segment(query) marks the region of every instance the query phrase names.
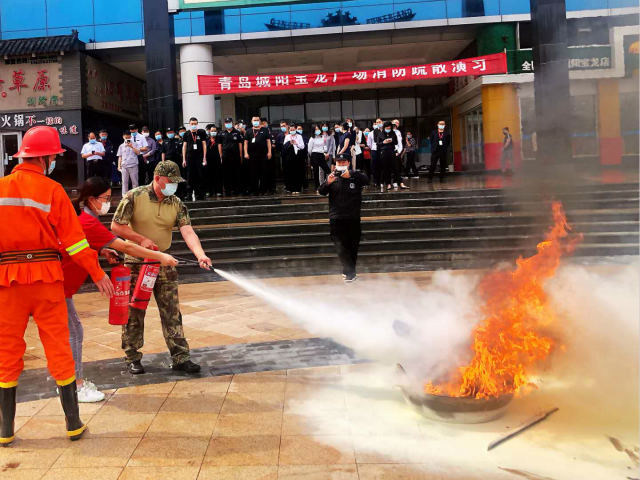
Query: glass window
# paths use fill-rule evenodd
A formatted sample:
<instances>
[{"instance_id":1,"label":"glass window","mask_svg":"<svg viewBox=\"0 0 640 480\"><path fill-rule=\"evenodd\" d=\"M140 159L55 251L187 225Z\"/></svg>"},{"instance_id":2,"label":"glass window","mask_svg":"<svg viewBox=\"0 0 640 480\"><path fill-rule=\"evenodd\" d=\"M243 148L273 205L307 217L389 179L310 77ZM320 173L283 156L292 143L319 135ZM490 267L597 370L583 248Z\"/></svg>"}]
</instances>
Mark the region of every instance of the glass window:
<instances>
[{"instance_id":1,"label":"glass window","mask_svg":"<svg viewBox=\"0 0 640 480\"><path fill-rule=\"evenodd\" d=\"M280 105L269 105L269 113L268 118L270 124L274 124L279 122L285 120L284 113L284 107Z\"/></svg>"},{"instance_id":2,"label":"glass window","mask_svg":"<svg viewBox=\"0 0 640 480\"><path fill-rule=\"evenodd\" d=\"M445 1L425 1L421 2L395 2L393 16L388 21L398 22L405 21L432 20L433 19L443 19L447 18L447 10ZM382 22L373 22L368 19L366 23L384 23Z\"/></svg>"},{"instance_id":3,"label":"glass window","mask_svg":"<svg viewBox=\"0 0 640 480\"><path fill-rule=\"evenodd\" d=\"M3 32L19 30L38 29L42 29L46 28L46 13L45 0L25 0L21 1L9 0L0 0L0 25ZM28 34L24 37L34 37L40 35ZM2 38L9 38L5 34ZM12 38L21 38L13 36Z\"/></svg>"},{"instance_id":4,"label":"glass window","mask_svg":"<svg viewBox=\"0 0 640 480\"><path fill-rule=\"evenodd\" d=\"M569 11L583 10L600 9L609 8L603 0L566 0L566 10Z\"/></svg>"},{"instance_id":5,"label":"glass window","mask_svg":"<svg viewBox=\"0 0 640 480\"><path fill-rule=\"evenodd\" d=\"M100 24L126 22L142 22L142 0L93 0L95 15L95 23ZM83 0L83 3L88 0Z\"/></svg>"},{"instance_id":6,"label":"glass window","mask_svg":"<svg viewBox=\"0 0 640 480\"><path fill-rule=\"evenodd\" d=\"M200 36L205 35L205 21L204 17L200 17L198 18L192 18L191 21L191 35L194 36Z\"/></svg>"},{"instance_id":7,"label":"glass window","mask_svg":"<svg viewBox=\"0 0 640 480\"><path fill-rule=\"evenodd\" d=\"M515 14L523 14L530 13L530 0L511 0L507 1L502 1L500 4L499 12L491 12L487 11L485 15L496 15L500 14L504 15Z\"/></svg>"},{"instance_id":8,"label":"glass window","mask_svg":"<svg viewBox=\"0 0 640 480\"><path fill-rule=\"evenodd\" d=\"M241 25L240 16L229 16L225 15L224 20L224 29L222 33L226 34L241 33Z\"/></svg>"},{"instance_id":9,"label":"glass window","mask_svg":"<svg viewBox=\"0 0 640 480\"><path fill-rule=\"evenodd\" d=\"M174 33L175 37L186 37L191 35L191 23L190 19L174 19Z\"/></svg>"},{"instance_id":10,"label":"glass window","mask_svg":"<svg viewBox=\"0 0 640 480\"><path fill-rule=\"evenodd\" d=\"M143 28L142 23L130 23L128 24L95 25L95 30L96 42L122 41L143 39Z\"/></svg>"},{"instance_id":11,"label":"glass window","mask_svg":"<svg viewBox=\"0 0 640 480\"><path fill-rule=\"evenodd\" d=\"M415 98L411 97L411 98L399 98L400 106L400 116L403 118L410 117L414 117L416 114L416 103Z\"/></svg>"},{"instance_id":12,"label":"glass window","mask_svg":"<svg viewBox=\"0 0 640 480\"><path fill-rule=\"evenodd\" d=\"M578 95L571 97L572 120L571 124L573 152L574 156L595 155L598 153L598 141L596 131L596 97L593 95Z\"/></svg>"},{"instance_id":13,"label":"glass window","mask_svg":"<svg viewBox=\"0 0 640 480\"><path fill-rule=\"evenodd\" d=\"M327 121L331 122L339 120L341 116L340 101L340 92L330 92L314 93L313 92L305 94L306 108L306 122L318 122Z\"/></svg>"},{"instance_id":14,"label":"glass window","mask_svg":"<svg viewBox=\"0 0 640 480\"><path fill-rule=\"evenodd\" d=\"M47 10L47 28L93 25L93 2L89 1L85 1L79 2L75 0L47 0L46 4Z\"/></svg>"},{"instance_id":15,"label":"glass window","mask_svg":"<svg viewBox=\"0 0 640 480\"><path fill-rule=\"evenodd\" d=\"M30 38L44 36L47 34L46 30L35 29L33 30L5 31L2 32L2 39L9 40L7 39Z\"/></svg>"},{"instance_id":16,"label":"glass window","mask_svg":"<svg viewBox=\"0 0 640 480\"><path fill-rule=\"evenodd\" d=\"M379 101L379 116L384 119L389 119L393 117L400 117L400 103L398 98L381 98Z\"/></svg>"},{"instance_id":17,"label":"glass window","mask_svg":"<svg viewBox=\"0 0 640 480\"><path fill-rule=\"evenodd\" d=\"M78 30L78 38L85 43L89 43L95 41L95 26L87 26L85 27L75 27L76 30ZM70 27L66 27L62 28L47 29L47 36L63 35L67 35L71 33Z\"/></svg>"},{"instance_id":18,"label":"glass window","mask_svg":"<svg viewBox=\"0 0 640 480\"><path fill-rule=\"evenodd\" d=\"M223 12L219 10L209 10L205 12L204 21L205 35L212 35L223 34L225 33L224 20Z\"/></svg>"}]
</instances>

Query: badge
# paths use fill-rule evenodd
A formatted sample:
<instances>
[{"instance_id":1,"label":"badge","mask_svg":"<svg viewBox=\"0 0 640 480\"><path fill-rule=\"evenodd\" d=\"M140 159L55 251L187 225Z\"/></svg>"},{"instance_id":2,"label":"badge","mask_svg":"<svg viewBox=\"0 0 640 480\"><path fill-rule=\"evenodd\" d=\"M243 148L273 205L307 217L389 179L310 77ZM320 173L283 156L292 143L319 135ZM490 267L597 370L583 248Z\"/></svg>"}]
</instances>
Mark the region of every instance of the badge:
<instances>
[{"instance_id":1,"label":"badge","mask_svg":"<svg viewBox=\"0 0 640 480\"><path fill-rule=\"evenodd\" d=\"M194 144L193 146L193 150L197 150L198 149L197 144Z\"/></svg>"},{"instance_id":2,"label":"badge","mask_svg":"<svg viewBox=\"0 0 640 480\"><path fill-rule=\"evenodd\" d=\"M254 138L256 137L252 138L252 143L255 143L256 142L256 138Z\"/></svg>"},{"instance_id":3,"label":"badge","mask_svg":"<svg viewBox=\"0 0 640 480\"><path fill-rule=\"evenodd\" d=\"M443 146L443 141L441 140L439 140L439 145L442 146Z\"/></svg>"},{"instance_id":4,"label":"badge","mask_svg":"<svg viewBox=\"0 0 640 480\"><path fill-rule=\"evenodd\" d=\"M350 183L350 187L351 189L355 189L355 183Z\"/></svg>"}]
</instances>

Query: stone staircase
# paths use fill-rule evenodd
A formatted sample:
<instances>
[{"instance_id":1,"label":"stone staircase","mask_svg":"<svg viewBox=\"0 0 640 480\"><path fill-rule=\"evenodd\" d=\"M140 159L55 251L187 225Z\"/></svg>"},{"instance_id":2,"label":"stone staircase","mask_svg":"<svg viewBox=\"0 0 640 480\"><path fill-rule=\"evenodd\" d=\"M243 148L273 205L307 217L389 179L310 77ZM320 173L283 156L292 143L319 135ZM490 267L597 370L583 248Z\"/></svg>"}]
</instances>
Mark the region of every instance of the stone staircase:
<instances>
[{"instance_id":1,"label":"stone staircase","mask_svg":"<svg viewBox=\"0 0 640 480\"><path fill-rule=\"evenodd\" d=\"M491 189L461 189L432 191L365 194L362 208L363 232L359 263L359 272L402 271L447 268L487 267L500 261L511 261L521 255L532 255L550 225L550 202L541 193ZM338 273L340 269L333 246L329 238L327 199L316 195L305 195L296 197L268 197L213 200L188 204L192 220L205 250L219 268L264 277ZM638 255L639 227L639 184L590 185L556 192L556 198L562 201L574 232L583 234L583 238L574 255L580 257ZM220 277L189 265L180 265L181 281L212 281ZM177 231L170 252L178 256L193 258Z\"/></svg>"}]
</instances>

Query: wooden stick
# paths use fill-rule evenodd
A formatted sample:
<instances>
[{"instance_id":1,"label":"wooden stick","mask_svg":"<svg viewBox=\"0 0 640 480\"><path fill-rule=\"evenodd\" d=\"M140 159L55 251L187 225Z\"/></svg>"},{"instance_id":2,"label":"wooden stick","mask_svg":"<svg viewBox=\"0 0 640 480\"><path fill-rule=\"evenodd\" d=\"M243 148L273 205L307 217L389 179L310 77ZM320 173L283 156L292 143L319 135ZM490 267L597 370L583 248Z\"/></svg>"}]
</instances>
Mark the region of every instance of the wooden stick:
<instances>
[{"instance_id":1,"label":"wooden stick","mask_svg":"<svg viewBox=\"0 0 640 480\"><path fill-rule=\"evenodd\" d=\"M530 428L540 422L546 419L560 409L557 407L535 417L523 425L511 432L490 443L487 449L489 451L506 441L516 436L522 432Z\"/></svg>"}]
</instances>

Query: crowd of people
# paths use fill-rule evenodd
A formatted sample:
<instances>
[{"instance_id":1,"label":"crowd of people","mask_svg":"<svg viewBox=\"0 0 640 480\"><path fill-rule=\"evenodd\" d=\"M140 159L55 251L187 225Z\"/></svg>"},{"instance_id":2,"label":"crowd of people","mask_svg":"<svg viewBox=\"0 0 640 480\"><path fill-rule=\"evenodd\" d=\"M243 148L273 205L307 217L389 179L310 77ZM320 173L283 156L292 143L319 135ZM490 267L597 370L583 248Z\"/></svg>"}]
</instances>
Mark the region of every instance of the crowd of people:
<instances>
[{"instance_id":1,"label":"crowd of people","mask_svg":"<svg viewBox=\"0 0 640 480\"><path fill-rule=\"evenodd\" d=\"M82 155L86 162L86 177L101 176L115 186L121 184L123 197L130 189L150 183L155 166L163 160L170 160L179 165L182 176L188 181L179 187L177 196L183 200L201 200L209 197L243 195L267 195L276 193L276 178L281 171L285 193L296 195L313 185L315 191L335 167L336 159L347 159L354 170L364 173L370 179L368 185L382 192L410 188L403 182L409 178L418 178L417 155L419 142L411 130L402 128L399 119L384 121L378 117L369 128L359 128L350 117L339 123L317 123L307 132L301 124L281 120L279 131L272 131L266 118L254 116L248 126L243 120L225 119L221 127L210 123L202 130L196 117L190 118L188 124L176 130L154 131L145 126L139 131L134 123L122 133L122 143L117 147L109 140L107 130L89 133L88 142L83 146ZM432 160L427 177L432 178L439 162L441 178L445 175L451 138L445 127L445 121L439 121L437 129L431 134Z\"/></svg>"}]
</instances>

